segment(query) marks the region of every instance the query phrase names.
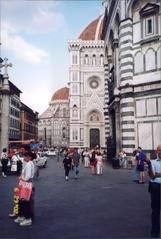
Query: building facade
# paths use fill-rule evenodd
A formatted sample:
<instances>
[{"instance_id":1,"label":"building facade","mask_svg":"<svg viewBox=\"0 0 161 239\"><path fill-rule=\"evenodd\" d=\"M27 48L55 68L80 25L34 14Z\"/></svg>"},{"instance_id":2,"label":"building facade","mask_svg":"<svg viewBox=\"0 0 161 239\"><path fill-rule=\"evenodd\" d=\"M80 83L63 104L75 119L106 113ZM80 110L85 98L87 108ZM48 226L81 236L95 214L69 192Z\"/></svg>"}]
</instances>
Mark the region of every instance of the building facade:
<instances>
[{"instance_id":1,"label":"building facade","mask_svg":"<svg viewBox=\"0 0 161 239\"><path fill-rule=\"evenodd\" d=\"M21 101L20 114L20 128L21 140L32 140L30 139L37 141L38 139L38 112L33 111L33 110L23 103Z\"/></svg>"},{"instance_id":2,"label":"building facade","mask_svg":"<svg viewBox=\"0 0 161 239\"><path fill-rule=\"evenodd\" d=\"M49 103L49 107L47 109L39 118L38 130L39 132L39 142L41 142L44 146L51 147L69 147L69 88L65 87L63 87L55 92L52 97Z\"/></svg>"},{"instance_id":3,"label":"building facade","mask_svg":"<svg viewBox=\"0 0 161 239\"><path fill-rule=\"evenodd\" d=\"M69 77L70 118L70 147L94 147L98 145L105 148L105 131L104 108L104 45L104 41L101 40L101 36L103 23L103 16L101 16L93 21L84 29L76 40L72 40L68 42L68 47L70 56Z\"/></svg>"},{"instance_id":4,"label":"building facade","mask_svg":"<svg viewBox=\"0 0 161 239\"><path fill-rule=\"evenodd\" d=\"M152 154L161 140L161 2L157 0L144 0L140 1L136 0L104 0L103 4L105 11L105 16L102 36L105 43L105 92L108 97L106 104L106 113L109 120L109 134L107 138L107 145L112 154L118 154L119 150L124 150L129 156L133 154L133 150L140 145L147 153Z\"/></svg>"}]
</instances>

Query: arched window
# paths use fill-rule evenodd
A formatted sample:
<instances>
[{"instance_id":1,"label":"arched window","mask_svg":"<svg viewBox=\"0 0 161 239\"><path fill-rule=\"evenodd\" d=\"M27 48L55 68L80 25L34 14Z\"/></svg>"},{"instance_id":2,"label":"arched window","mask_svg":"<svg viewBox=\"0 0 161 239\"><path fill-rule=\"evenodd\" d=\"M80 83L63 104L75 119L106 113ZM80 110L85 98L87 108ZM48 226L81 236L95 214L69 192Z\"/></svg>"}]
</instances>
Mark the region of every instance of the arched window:
<instances>
[{"instance_id":1,"label":"arched window","mask_svg":"<svg viewBox=\"0 0 161 239\"><path fill-rule=\"evenodd\" d=\"M84 60L84 64L87 65L89 64L89 58L87 54L86 53Z\"/></svg>"},{"instance_id":2,"label":"arched window","mask_svg":"<svg viewBox=\"0 0 161 239\"><path fill-rule=\"evenodd\" d=\"M143 60L143 55L140 51L135 54L134 63L134 71L135 73L139 73L144 71L144 67L142 66L144 65Z\"/></svg>"},{"instance_id":3,"label":"arched window","mask_svg":"<svg viewBox=\"0 0 161 239\"><path fill-rule=\"evenodd\" d=\"M66 117L67 116L67 112L66 108L63 108L63 117Z\"/></svg>"},{"instance_id":4,"label":"arched window","mask_svg":"<svg viewBox=\"0 0 161 239\"><path fill-rule=\"evenodd\" d=\"M76 119L77 117L78 119L78 109L76 105L73 105L72 113L72 117Z\"/></svg>"},{"instance_id":5,"label":"arched window","mask_svg":"<svg viewBox=\"0 0 161 239\"><path fill-rule=\"evenodd\" d=\"M73 53L72 58L72 64L77 64L77 54L75 53Z\"/></svg>"},{"instance_id":6,"label":"arched window","mask_svg":"<svg viewBox=\"0 0 161 239\"><path fill-rule=\"evenodd\" d=\"M150 48L150 49L147 50L145 56L145 63L146 71L152 70L156 68L155 59L155 51L154 50Z\"/></svg>"},{"instance_id":7,"label":"arched window","mask_svg":"<svg viewBox=\"0 0 161 239\"><path fill-rule=\"evenodd\" d=\"M66 138L66 128L64 126L62 129L62 137L63 139Z\"/></svg>"},{"instance_id":8,"label":"arched window","mask_svg":"<svg viewBox=\"0 0 161 239\"><path fill-rule=\"evenodd\" d=\"M104 57L102 53L100 56L100 65L103 66L104 62Z\"/></svg>"},{"instance_id":9,"label":"arched window","mask_svg":"<svg viewBox=\"0 0 161 239\"><path fill-rule=\"evenodd\" d=\"M92 65L95 66L96 66L96 57L95 53L92 57Z\"/></svg>"},{"instance_id":10,"label":"arched window","mask_svg":"<svg viewBox=\"0 0 161 239\"><path fill-rule=\"evenodd\" d=\"M72 136L73 140L78 140L78 130L77 129L73 129Z\"/></svg>"},{"instance_id":11,"label":"arched window","mask_svg":"<svg viewBox=\"0 0 161 239\"><path fill-rule=\"evenodd\" d=\"M161 46L157 51L157 68L161 68Z\"/></svg>"}]
</instances>

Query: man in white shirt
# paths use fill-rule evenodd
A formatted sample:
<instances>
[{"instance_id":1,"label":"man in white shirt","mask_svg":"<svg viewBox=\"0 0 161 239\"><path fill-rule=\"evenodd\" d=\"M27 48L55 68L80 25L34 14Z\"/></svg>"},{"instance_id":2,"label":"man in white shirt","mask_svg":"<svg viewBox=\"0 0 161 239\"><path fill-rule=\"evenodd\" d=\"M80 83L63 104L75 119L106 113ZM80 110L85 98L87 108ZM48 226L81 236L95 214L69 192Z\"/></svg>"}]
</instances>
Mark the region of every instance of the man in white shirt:
<instances>
[{"instance_id":1,"label":"man in white shirt","mask_svg":"<svg viewBox=\"0 0 161 239\"><path fill-rule=\"evenodd\" d=\"M151 206L152 210L151 219L152 226L151 231L151 236L154 238L160 238L160 197L161 173L161 143L157 148L157 158L154 160L149 160L147 159L146 161L148 165L148 171L150 178L149 187L149 191L151 195Z\"/></svg>"},{"instance_id":2,"label":"man in white shirt","mask_svg":"<svg viewBox=\"0 0 161 239\"><path fill-rule=\"evenodd\" d=\"M19 205L20 209L20 215L14 220L17 224L18 222L20 226L27 226L32 225L32 202L31 204L32 200L33 202L32 193L29 201L28 201L21 199ZM34 165L32 161L33 157L33 154L30 152L28 152L24 154L24 161L25 163L21 173L20 180L22 180L26 182L32 182L33 180L34 175L35 171Z\"/></svg>"}]
</instances>

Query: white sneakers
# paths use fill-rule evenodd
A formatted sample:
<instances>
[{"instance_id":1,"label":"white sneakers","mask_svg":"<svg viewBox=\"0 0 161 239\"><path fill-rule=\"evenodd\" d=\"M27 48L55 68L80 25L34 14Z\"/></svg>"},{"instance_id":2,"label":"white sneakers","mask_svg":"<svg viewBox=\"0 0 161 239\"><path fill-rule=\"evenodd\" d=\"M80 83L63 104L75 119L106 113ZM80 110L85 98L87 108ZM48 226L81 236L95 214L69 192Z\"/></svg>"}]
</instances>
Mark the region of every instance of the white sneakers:
<instances>
[{"instance_id":1,"label":"white sneakers","mask_svg":"<svg viewBox=\"0 0 161 239\"><path fill-rule=\"evenodd\" d=\"M32 220L30 219L25 219L21 222L20 223L19 225L22 226L27 226L32 225Z\"/></svg>"},{"instance_id":2,"label":"white sneakers","mask_svg":"<svg viewBox=\"0 0 161 239\"><path fill-rule=\"evenodd\" d=\"M69 177L67 176L66 175L65 180L68 181Z\"/></svg>"},{"instance_id":3,"label":"white sneakers","mask_svg":"<svg viewBox=\"0 0 161 239\"><path fill-rule=\"evenodd\" d=\"M23 217L16 217L18 218L14 219L15 224L16 223L20 223L26 219Z\"/></svg>"},{"instance_id":4,"label":"white sneakers","mask_svg":"<svg viewBox=\"0 0 161 239\"><path fill-rule=\"evenodd\" d=\"M8 176L3 173L5 172L2 172L2 176L5 177L6 177Z\"/></svg>"},{"instance_id":5,"label":"white sneakers","mask_svg":"<svg viewBox=\"0 0 161 239\"><path fill-rule=\"evenodd\" d=\"M32 220L30 219L25 219L25 217L17 217L14 221L15 223L19 223L20 226L27 226L32 225Z\"/></svg>"}]
</instances>

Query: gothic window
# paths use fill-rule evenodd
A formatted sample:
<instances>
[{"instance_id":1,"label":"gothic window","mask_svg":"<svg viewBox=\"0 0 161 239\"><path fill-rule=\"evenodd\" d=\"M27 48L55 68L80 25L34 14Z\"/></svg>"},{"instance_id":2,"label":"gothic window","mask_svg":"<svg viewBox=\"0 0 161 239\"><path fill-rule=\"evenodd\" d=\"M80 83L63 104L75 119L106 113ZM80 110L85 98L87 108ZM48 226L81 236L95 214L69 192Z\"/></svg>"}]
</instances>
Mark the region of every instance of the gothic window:
<instances>
[{"instance_id":1,"label":"gothic window","mask_svg":"<svg viewBox=\"0 0 161 239\"><path fill-rule=\"evenodd\" d=\"M77 84L73 84L72 87L72 92L73 94L77 94L78 92L78 85Z\"/></svg>"},{"instance_id":2,"label":"gothic window","mask_svg":"<svg viewBox=\"0 0 161 239\"><path fill-rule=\"evenodd\" d=\"M157 68L161 68L161 46L159 49L158 47L157 54Z\"/></svg>"},{"instance_id":3,"label":"gothic window","mask_svg":"<svg viewBox=\"0 0 161 239\"><path fill-rule=\"evenodd\" d=\"M139 13L140 13L141 23L141 28L142 40L147 40L152 37L157 36L158 32L158 20L159 6L156 4L148 3L143 7Z\"/></svg>"},{"instance_id":4,"label":"gothic window","mask_svg":"<svg viewBox=\"0 0 161 239\"><path fill-rule=\"evenodd\" d=\"M84 64L87 65L89 64L89 58L87 54L86 53L84 60Z\"/></svg>"},{"instance_id":5,"label":"gothic window","mask_svg":"<svg viewBox=\"0 0 161 239\"><path fill-rule=\"evenodd\" d=\"M95 53L92 57L92 65L95 66L96 66L96 57Z\"/></svg>"},{"instance_id":6,"label":"gothic window","mask_svg":"<svg viewBox=\"0 0 161 239\"><path fill-rule=\"evenodd\" d=\"M62 129L62 137L63 139L66 138L66 128L64 126Z\"/></svg>"},{"instance_id":7,"label":"gothic window","mask_svg":"<svg viewBox=\"0 0 161 239\"><path fill-rule=\"evenodd\" d=\"M77 54L73 53L72 58L72 64L77 64L78 63Z\"/></svg>"},{"instance_id":8,"label":"gothic window","mask_svg":"<svg viewBox=\"0 0 161 239\"><path fill-rule=\"evenodd\" d=\"M78 79L78 72L77 71L73 71L72 73L71 71L71 80L73 81L77 81Z\"/></svg>"},{"instance_id":9,"label":"gothic window","mask_svg":"<svg viewBox=\"0 0 161 239\"><path fill-rule=\"evenodd\" d=\"M147 50L145 54L145 67L146 71L153 70L156 68L155 59L155 51L151 48Z\"/></svg>"},{"instance_id":10,"label":"gothic window","mask_svg":"<svg viewBox=\"0 0 161 239\"><path fill-rule=\"evenodd\" d=\"M101 53L100 58L100 65L103 66L104 62L104 57Z\"/></svg>"},{"instance_id":11,"label":"gothic window","mask_svg":"<svg viewBox=\"0 0 161 239\"><path fill-rule=\"evenodd\" d=\"M67 112L66 108L63 108L63 117L66 117L67 116Z\"/></svg>"},{"instance_id":12,"label":"gothic window","mask_svg":"<svg viewBox=\"0 0 161 239\"><path fill-rule=\"evenodd\" d=\"M78 140L78 130L77 129L73 129L72 136L73 140Z\"/></svg>"},{"instance_id":13,"label":"gothic window","mask_svg":"<svg viewBox=\"0 0 161 239\"><path fill-rule=\"evenodd\" d=\"M72 111L72 117L74 118L78 118L78 109L76 105L74 105Z\"/></svg>"},{"instance_id":14,"label":"gothic window","mask_svg":"<svg viewBox=\"0 0 161 239\"><path fill-rule=\"evenodd\" d=\"M140 73L144 71L144 70L143 55L140 51L136 53L134 59L134 72L136 73Z\"/></svg>"}]
</instances>

